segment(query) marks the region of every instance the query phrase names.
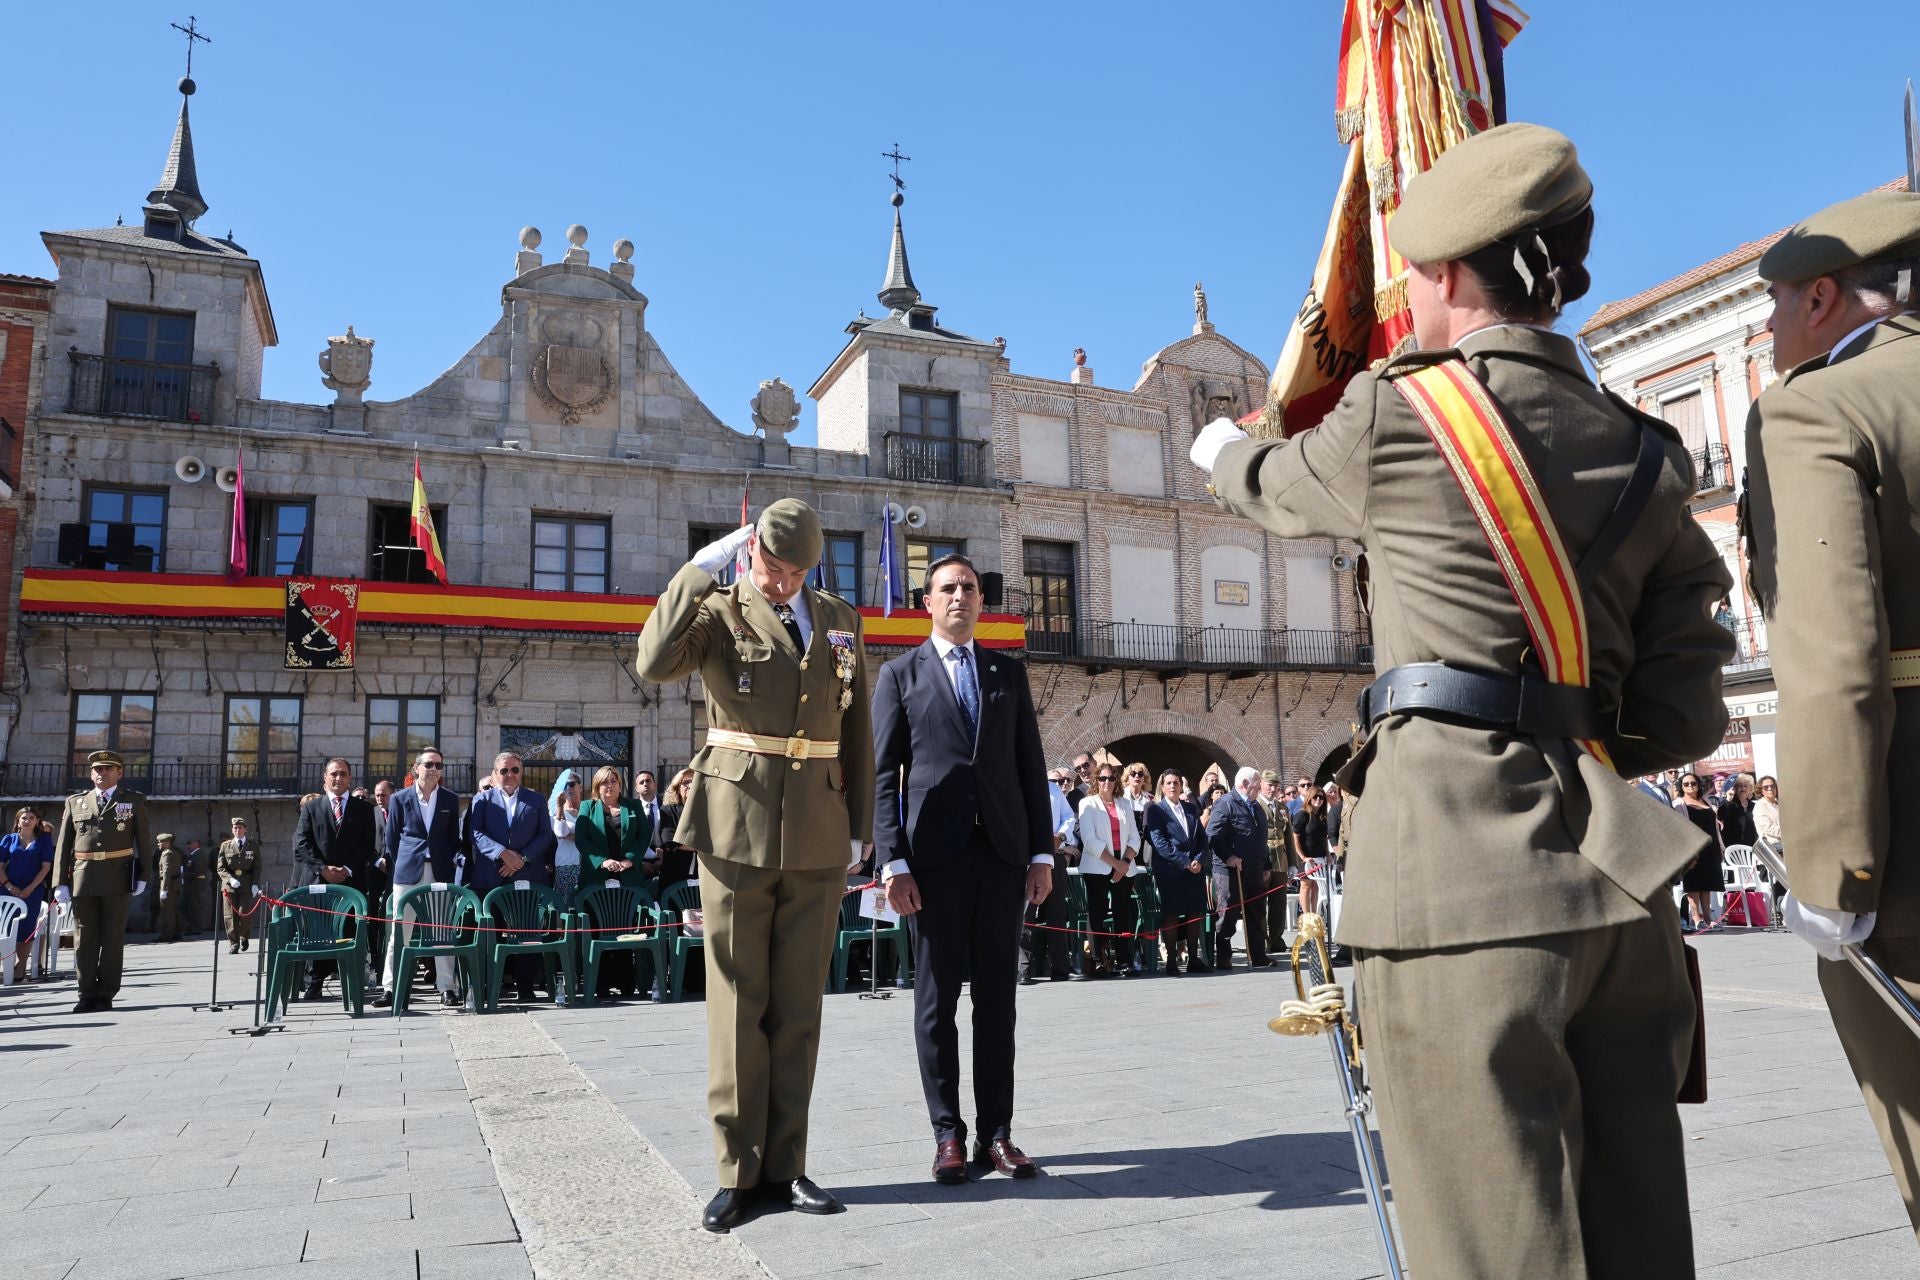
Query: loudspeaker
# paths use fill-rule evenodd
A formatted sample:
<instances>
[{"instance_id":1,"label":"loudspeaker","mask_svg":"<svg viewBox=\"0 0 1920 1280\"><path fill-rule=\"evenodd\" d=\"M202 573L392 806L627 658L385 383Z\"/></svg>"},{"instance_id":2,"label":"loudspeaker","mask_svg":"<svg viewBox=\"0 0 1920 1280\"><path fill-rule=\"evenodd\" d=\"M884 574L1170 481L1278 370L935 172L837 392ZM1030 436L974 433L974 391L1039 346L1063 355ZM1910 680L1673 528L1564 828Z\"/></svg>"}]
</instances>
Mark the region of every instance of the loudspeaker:
<instances>
[{"instance_id":1,"label":"loudspeaker","mask_svg":"<svg viewBox=\"0 0 1920 1280\"><path fill-rule=\"evenodd\" d=\"M135 524L115 522L106 524L106 561L124 566L136 557Z\"/></svg>"},{"instance_id":2,"label":"loudspeaker","mask_svg":"<svg viewBox=\"0 0 1920 1280\"><path fill-rule=\"evenodd\" d=\"M68 566L79 566L85 561L89 547L89 525L84 522L71 522L58 525L58 542L57 559L60 564Z\"/></svg>"},{"instance_id":3,"label":"loudspeaker","mask_svg":"<svg viewBox=\"0 0 1920 1280\"><path fill-rule=\"evenodd\" d=\"M984 609L997 610L1002 606L1004 589L1004 576L1002 572L993 571L981 574L982 601Z\"/></svg>"}]
</instances>

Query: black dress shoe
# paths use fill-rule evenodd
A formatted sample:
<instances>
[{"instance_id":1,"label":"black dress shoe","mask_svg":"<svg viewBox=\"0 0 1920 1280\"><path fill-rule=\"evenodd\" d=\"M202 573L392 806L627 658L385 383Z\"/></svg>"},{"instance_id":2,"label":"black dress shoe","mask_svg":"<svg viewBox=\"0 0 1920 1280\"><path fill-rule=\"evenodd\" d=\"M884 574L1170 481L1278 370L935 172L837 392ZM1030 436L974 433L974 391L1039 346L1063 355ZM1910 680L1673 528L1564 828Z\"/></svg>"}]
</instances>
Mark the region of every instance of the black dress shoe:
<instances>
[{"instance_id":1,"label":"black dress shoe","mask_svg":"<svg viewBox=\"0 0 1920 1280\"><path fill-rule=\"evenodd\" d=\"M368 1002L373 1008L390 1008L393 1003L393 996L390 992L382 990L374 994Z\"/></svg>"},{"instance_id":2,"label":"black dress shoe","mask_svg":"<svg viewBox=\"0 0 1920 1280\"><path fill-rule=\"evenodd\" d=\"M534 1003L537 997L534 989L530 987L517 988L515 999L519 1003Z\"/></svg>"},{"instance_id":3,"label":"black dress shoe","mask_svg":"<svg viewBox=\"0 0 1920 1280\"><path fill-rule=\"evenodd\" d=\"M446 1008L460 1008L462 1003L455 991L451 990L445 990L441 993L442 999L442 1006Z\"/></svg>"},{"instance_id":4,"label":"black dress shoe","mask_svg":"<svg viewBox=\"0 0 1920 1280\"><path fill-rule=\"evenodd\" d=\"M703 1212L701 1226L709 1232L726 1233L745 1219L752 1188L721 1188L710 1201Z\"/></svg>"},{"instance_id":5,"label":"black dress shoe","mask_svg":"<svg viewBox=\"0 0 1920 1280\"><path fill-rule=\"evenodd\" d=\"M843 1206L834 1196L803 1176L785 1184L772 1184L775 1190L786 1190L791 1207L799 1212L820 1215L836 1214L843 1211Z\"/></svg>"},{"instance_id":6,"label":"black dress shoe","mask_svg":"<svg viewBox=\"0 0 1920 1280\"><path fill-rule=\"evenodd\" d=\"M74 1006L71 1012L75 1014L85 1014L95 1012L98 1007L98 1003L93 997L82 997Z\"/></svg>"},{"instance_id":7,"label":"black dress shoe","mask_svg":"<svg viewBox=\"0 0 1920 1280\"><path fill-rule=\"evenodd\" d=\"M308 1001L319 1001L324 998L321 984L307 984L302 995L302 999Z\"/></svg>"},{"instance_id":8,"label":"black dress shoe","mask_svg":"<svg viewBox=\"0 0 1920 1280\"><path fill-rule=\"evenodd\" d=\"M1037 985L1039 980L1029 975L1022 977L1019 981L1019 985L1023 987Z\"/></svg>"},{"instance_id":9,"label":"black dress shoe","mask_svg":"<svg viewBox=\"0 0 1920 1280\"><path fill-rule=\"evenodd\" d=\"M1075 975L1068 973L1056 973L1049 976L1049 981L1056 982L1074 981Z\"/></svg>"}]
</instances>

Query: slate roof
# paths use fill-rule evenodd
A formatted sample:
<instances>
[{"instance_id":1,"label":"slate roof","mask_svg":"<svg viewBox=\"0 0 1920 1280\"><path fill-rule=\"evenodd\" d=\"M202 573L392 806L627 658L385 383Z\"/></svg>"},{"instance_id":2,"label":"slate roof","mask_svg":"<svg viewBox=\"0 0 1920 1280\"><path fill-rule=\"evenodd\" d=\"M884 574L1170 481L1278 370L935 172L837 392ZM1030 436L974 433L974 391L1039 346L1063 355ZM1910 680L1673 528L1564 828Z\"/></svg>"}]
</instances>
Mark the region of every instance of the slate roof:
<instances>
[{"instance_id":1,"label":"slate roof","mask_svg":"<svg viewBox=\"0 0 1920 1280\"><path fill-rule=\"evenodd\" d=\"M122 226L92 229L50 231L44 234L120 245L154 251L205 254L225 259L252 260L244 248L229 240L207 237L190 228L184 228L181 241L148 236L142 227Z\"/></svg>"}]
</instances>

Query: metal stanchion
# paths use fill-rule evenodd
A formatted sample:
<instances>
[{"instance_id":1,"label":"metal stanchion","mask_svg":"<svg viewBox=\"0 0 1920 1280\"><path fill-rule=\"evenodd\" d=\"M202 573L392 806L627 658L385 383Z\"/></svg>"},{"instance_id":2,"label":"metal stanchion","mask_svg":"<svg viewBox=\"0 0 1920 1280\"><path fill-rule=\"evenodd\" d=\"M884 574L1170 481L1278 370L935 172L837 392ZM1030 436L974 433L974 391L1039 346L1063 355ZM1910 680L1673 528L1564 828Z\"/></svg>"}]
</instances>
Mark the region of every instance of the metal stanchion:
<instances>
[{"instance_id":1,"label":"metal stanchion","mask_svg":"<svg viewBox=\"0 0 1920 1280\"><path fill-rule=\"evenodd\" d=\"M213 961L211 983L208 1003L193 1006L194 1011L205 1011L215 1013L224 1012L229 1006L217 1002L218 986L218 975L220 948L223 938L216 927L213 931ZM216 917L217 915L217 895L216 897Z\"/></svg>"},{"instance_id":2,"label":"metal stanchion","mask_svg":"<svg viewBox=\"0 0 1920 1280\"><path fill-rule=\"evenodd\" d=\"M284 1031L286 1027L284 1023L277 1020L262 1021L261 1016L265 977L270 966L273 939L270 914L265 926L261 930L263 946L256 963L256 982L252 1026L229 1028L230 1034L258 1037L274 1031ZM264 896L255 898L255 914L265 906Z\"/></svg>"}]
</instances>

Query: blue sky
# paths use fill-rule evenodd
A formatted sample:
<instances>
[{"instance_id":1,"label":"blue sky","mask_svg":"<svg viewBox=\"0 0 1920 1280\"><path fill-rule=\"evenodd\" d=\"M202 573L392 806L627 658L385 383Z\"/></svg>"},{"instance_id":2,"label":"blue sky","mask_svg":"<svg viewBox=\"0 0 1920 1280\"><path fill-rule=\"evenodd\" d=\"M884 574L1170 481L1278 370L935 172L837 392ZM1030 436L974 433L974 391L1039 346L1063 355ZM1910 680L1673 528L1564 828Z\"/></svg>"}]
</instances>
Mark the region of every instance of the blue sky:
<instances>
[{"instance_id":1,"label":"blue sky","mask_svg":"<svg viewBox=\"0 0 1920 1280\"><path fill-rule=\"evenodd\" d=\"M378 341L371 398L408 395L457 359L495 320L521 225L539 225L551 261L573 221L588 226L596 263L629 237L654 336L697 393L738 429L759 381L777 374L804 391L842 345L844 323L876 302L890 230L885 151L897 139L911 156L905 214L915 280L946 326L983 338L1005 336L1017 371L1064 378L1081 346L1102 384L1130 387L1143 360L1188 332L1192 283L1204 280L1219 330L1271 363L1309 277L1343 157L1330 123L1340 0L1268 0L1264 3L685 4L252 4L183 0L179 12L145 3L16 6L7 17L12 101L39 105L16 123L0 220L0 271L52 274L38 231L133 221L161 166L176 110L187 4L215 43L197 46L193 118L208 232L233 235L262 261L282 341L266 358L267 396L325 402L314 355L349 322ZM1901 172L1900 99L1907 76L1920 77L1920 5L1906 0L1824 0L1823 4L1539 0L1508 58L1511 116L1561 127L1577 141L1598 188L1593 294L1569 313L1576 324L1602 301L1627 295Z\"/></svg>"}]
</instances>

